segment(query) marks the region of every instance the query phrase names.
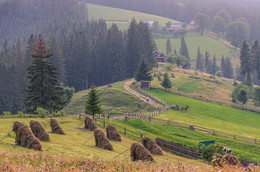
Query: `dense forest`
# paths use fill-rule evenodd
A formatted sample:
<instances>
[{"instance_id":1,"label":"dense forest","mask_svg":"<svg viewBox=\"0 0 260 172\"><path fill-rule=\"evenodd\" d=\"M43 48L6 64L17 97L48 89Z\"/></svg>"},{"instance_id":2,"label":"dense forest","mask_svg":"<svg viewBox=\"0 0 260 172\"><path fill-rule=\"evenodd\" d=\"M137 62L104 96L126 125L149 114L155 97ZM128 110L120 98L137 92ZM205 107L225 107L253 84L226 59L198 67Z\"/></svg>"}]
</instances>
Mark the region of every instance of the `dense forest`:
<instances>
[{"instance_id":1,"label":"dense forest","mask_svg":"<svg viewBox=\"0 0 260 172\"><path fill-rule=\"evenodd\" d=\"M48 27L53 27L53 24L58 24L63 23L67 21L82 21L87 20L88 16L87 9L85 3L80 3L76 0L22 0L9 0L0 2L0 44L2 45L6 39L9 43L14 43L17 38L20 37L22 42L27 38L31 33L39 33Z\"/></svg>"},{"instance_id":2,"label":"dense forest","mask_svg":"<svg viewBox=\"0 0 260 172\"><path fill-rule=\"evenodd\" d=\"M132 1L126 0L85 0L88 2L108 6L121 8L138 11L153 14L170 18L181 21L187 23L191 22L195 18L196 14L201 13L207 14L210 18L210 21L212 21L218 12L224 10L231 14L231 18L233 21L240 18L246 18L248 22L251 29L249 40L251 43L255 40L260 38L260 13L259 8L260 2L256 0L246 0L242 1L232 0L209 0L162 0L130 0Z\"/></svg>"}]
</instances>

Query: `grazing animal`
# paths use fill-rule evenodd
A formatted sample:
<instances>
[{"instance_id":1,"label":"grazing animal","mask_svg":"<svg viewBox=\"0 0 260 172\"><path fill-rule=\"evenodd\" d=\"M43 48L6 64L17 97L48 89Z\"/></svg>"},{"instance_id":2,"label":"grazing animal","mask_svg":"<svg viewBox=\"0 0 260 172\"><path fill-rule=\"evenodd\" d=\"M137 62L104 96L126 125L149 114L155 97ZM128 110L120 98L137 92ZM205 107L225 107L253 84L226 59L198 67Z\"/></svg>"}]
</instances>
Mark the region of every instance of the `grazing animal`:
<instances>
[{"instance_id":1,"label":"grazing animal","mask_svg":"<svg viewBox=\"0 0 260 172\"><path fill-rule=\"evenodd\" d=\"M187 111L189 107L190 106L185 106L187 107L183 107L179 110L181 111L186 110Z\"/></svg>"}]
</instances>

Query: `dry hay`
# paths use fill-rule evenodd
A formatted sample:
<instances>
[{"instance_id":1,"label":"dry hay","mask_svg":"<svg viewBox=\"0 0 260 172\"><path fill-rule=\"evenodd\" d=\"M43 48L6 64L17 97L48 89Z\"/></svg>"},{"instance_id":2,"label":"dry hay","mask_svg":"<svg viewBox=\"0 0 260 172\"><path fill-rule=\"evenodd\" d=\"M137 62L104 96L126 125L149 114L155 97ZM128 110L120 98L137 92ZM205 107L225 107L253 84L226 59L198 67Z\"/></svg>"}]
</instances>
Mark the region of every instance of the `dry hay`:
<instances>
[{"instance_id":1,"label":"dry hay","mask_svg":"<svg viewBox=\"0 0 260 172\"><path fill-rule=\"evenodd\" d=\"M110 142L105 135L104 132L97 128L97 129L94 130L95 141L96 145L94 145L100 148L113 151L113 148Z\"/></svg>"},{"instance_id":2,"label":"dry hay","mask_svg":"<svg viewBox=\"0 0 260 172\"><path fill-rule=\"evenodd\" d=\"M211 162L212 165L215 166L223 167L229 165L239 166L240 164L238 159L233 155L224 155L224 156L220 154L215 153L213 156L213 160Z\"/></svg>"},{"instance_id":3,"label":"dry hay","mask_svg":"<svg viewBox=\"0 0 260 172\"><path fill-rule=\"evenodd\" d=\"M50 120L50 125L52 129L52 133L58 134L62 134L65 135L65 133L61 127L56 119L52 118Z\"/></svg>"},{"instance_id":4,"label":"dry hay","mask_svg":"<svg viewBox=\"0 0 260 172\"><path fill-rule=\"evenodd\" d=\"M152 154L157 155L163 155L162 149L150 138L146 136L145 135L142 139L142 143L146 149L150 151Z\"/></svg>"},{"instance_id":5,"label":"dry hay","mask_svg":"<svg viewBox=\"0 0 260 172\"><path fill-rule=\"evenodd\" d=\"M42 146L40 142L33 134L30 130L28 126L24 125L24 124L17 121L13 123L13 130L15 133L16 134L15 141L16 144L22 146L26 148L42 151Z\"/></svg>"},{"instance_id":6,"label":"dry hay","mask_svg":"<svg viewBox=\"0 0 260 172\"><path fill-rule=\"evenodd\" d=\"M133 143L130 148L130 153L131 151L130 155L133 161L139 161L137 160L146 161L154 161L154 160L151 153L141 144L139 143Z\"/></svg>"},{"instance_id":7,"label":"dry hay","mask_svg":"<svg viewBox=\"0 0 260 172\"><path fill-rule=\"evenodd\" d=\"M231 155L227 154L229 155L224 155L223 158L224 159L231 165L236 165L234 166L239 165L240 165L240 163L238 159L233 155Z\"/></svg>"},{"instance_id":8,"label":"dry hay","mask_svg":"<svg viewBox=\"0 0 260 172\"><path fill-rule=\"evenodd\" d=\"M85 129L87 129L91 131L94 131L97 127L92 118L88 116L85 116Z\"/></svg>"},{"instance_id":9,"label":"dry hay","mask_svg":"<svg viewBox=\"0 0 260 172\"><path fill-rule=\"evenodd\" d=\"M121 136L119 132L113 125L109 124L106 128L106 135L109 140L117 141L121 142L122 141Z\"/></svg>"},{"instance_id":10,"label":"dry hay","mask_svg":"<svg viewBox=\"0 0 260 172\"><path fill-rule=\"evenodd\" d=\"M211 165L215 167L217 166L218 167L223 167L227 165L229 165L229 164L223 157L223 155L216 153L214 153L212 158L214 159L211 161Z\"/></svg>"},{"instance_id":11,"label":"dry hay","mask_svg":"<svg viewBox=\"0 0 260 172\"><path fill-rule=\"evenodd\" d=\"M35 137L36 137L41 141L50 141L50 138L48 134L45 130L40 122L33 120L31 120L30 123L30 127Z\"/></svg>"}]
</instances>

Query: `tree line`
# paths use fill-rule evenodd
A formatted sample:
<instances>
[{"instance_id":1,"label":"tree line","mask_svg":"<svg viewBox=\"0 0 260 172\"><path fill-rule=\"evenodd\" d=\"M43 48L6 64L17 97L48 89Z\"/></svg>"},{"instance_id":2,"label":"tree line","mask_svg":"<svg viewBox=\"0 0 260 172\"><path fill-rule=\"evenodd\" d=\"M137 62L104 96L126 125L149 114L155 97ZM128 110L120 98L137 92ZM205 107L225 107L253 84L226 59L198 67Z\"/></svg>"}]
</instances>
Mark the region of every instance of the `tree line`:
<instances>
[{"instance_id":1,"label":"tree line","mask_svg":"<svg viewBox=\"0 0 260 172\"><path fill-rule=\"evenodd\" d=\"M149 70L157 64L153 56L153 52L155 45L152 39L151 33L147 25L141 22L132 21L127 32L121 32L116 25L112 25L108 30L105 21L101 20L96 21L92 20L84 23L69 23L57 25L54 36L52 31L46 31L41 35L33 34L27 39L27 43L23 44L19 37L14 45L9 45L7 41L3 44L0 55L0 82L1 86L0 95L0 113L4 111L9 111L13 113L24 108L21 101L25 96L23 88L28 84L27 69L31 66L33 61L31 55L36 43L42 35L46 35L46 41L49 46L52 56L47 60L56 67L59 74L58 81L64 86L73 87L77 91L88 89L92 85L98 86L107 84L133 77L142 56L147 62ZM70 30L65 35L63 30Z\"/></svg>"}]
</instances>

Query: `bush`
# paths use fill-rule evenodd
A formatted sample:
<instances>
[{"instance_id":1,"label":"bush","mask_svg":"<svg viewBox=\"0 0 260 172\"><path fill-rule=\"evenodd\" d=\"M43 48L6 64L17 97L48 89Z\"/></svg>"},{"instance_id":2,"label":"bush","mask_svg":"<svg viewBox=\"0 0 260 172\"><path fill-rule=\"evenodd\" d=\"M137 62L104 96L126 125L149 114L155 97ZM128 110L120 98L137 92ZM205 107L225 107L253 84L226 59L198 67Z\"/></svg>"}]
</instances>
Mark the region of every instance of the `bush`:
<instances>
[{"instance_id":1,"label":"bush","mask_svg":"<svg viewBox=\"0 0 260 172\"><path fill-rule=\"evenodd\" d=\"M49 114L48 110L44 109L40 107L38 107L35 112L35 114L39 115L39 117L44 118L48 115L49 115Z\"/></svg>"},{"instance_id":2,"label":"bush","mask_svg":"<svg viewBox=\"0 0 260 172\"><path fill-rule=\"evenodd\" d=\"M256 106L260 106L260 87L256 88L254 90L254 105Z\"/></svg>"},{"instance_id":3,"label":"bush","mask_svg":"<svg viewBox=\"0 0 260 172\"><path fill-rule=\"evenodd\" d=\"M8 111L4 111L3 114L4 116L9 115L10 115L12 114Z\"/></svg>"},{"instance_id":4,"label":"bush","mask_svg":"<svg viewBox=\"0 0 260 172\"><path fill-rule=\"evenodd\" d=\"M238 84L232 93L231 97L232 95L232 102L237 103L237 96L239 92L240 89L243 89L247 91L248 93L249 91L249 90L248 86L247 86L243 84L239 84L239 86Z\"/></svg>"},{"instance_id":5,"label":"bush","mask_svg":"<svg viewBox=\"0 0 260 172\"><path fill-rule=\"evenodd\" d=\"M221 71L217 71L219 72L216 72L216 76L221 77L223 77L223 75Z\"/></svg>"},{"instance_id":6,"label":"bush","mask_svg":"<svg viewBox=\"0 0 260 172\"><path fill-rule=\"evenodd\" d=\"M57 117L64 116L66 115L64 111L63 110L59 110L61 111L55 112L54 111L53 116Z\"/></svg>"},{"instance_id":7,"label":"bush","mask_svg":"<svg viewBox=\"0 0 260 172\"><path fill-rule=\"evenodd\" d=\"M202 144L201 143L199 150L200 153L202 153L202 157L206 160L210 162L212 159L212 157L214 153L218 153L224 155L223 147L219 145L212 144L208 146L207 147Z\"/></svg>"},{"instance_id":8,"label":"bush","mask_svg":"<svg viewBox=\"0 0 260 172\"><path fill-rule=\"evenodd\" d=\"M69 103L75 92L75 89L71 87L64 87L65 95L64 94L64 99L67 105L68 102Z\"/></svg>"},{"instance_id":9,"label":"bush","mask_svg":"<svg viewBox=\"0 0 260 172\"><path fill-rule=\"evenodd\" d=\"M22 118L24 115L22 111L18 111L18 114L19 118Z\"/></svg>"},{"instance_id":10,"label":"bush","mask_svg":"<svg viewBox=\"0 0 260 172\"><path fill-rule=\"evenodd\" d=\"M183 35L187 34L187 31L184 29L176 31L173 33L174 37L176 37L176 38L180 36L185 36Z\"/></svg>"}]
</instances>

